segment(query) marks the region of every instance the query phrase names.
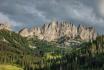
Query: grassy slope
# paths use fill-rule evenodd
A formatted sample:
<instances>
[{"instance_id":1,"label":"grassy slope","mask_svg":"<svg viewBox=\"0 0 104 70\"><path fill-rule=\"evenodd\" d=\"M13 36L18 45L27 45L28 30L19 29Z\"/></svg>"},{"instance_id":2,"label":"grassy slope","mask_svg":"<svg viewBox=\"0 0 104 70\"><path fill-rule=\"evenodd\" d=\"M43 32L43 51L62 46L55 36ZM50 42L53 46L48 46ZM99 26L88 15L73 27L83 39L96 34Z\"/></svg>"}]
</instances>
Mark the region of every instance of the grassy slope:
<instances>
[{"instance_id":1,"label":"grassy slope","mask_svg":"<svg viewBox=\"0 0 104 70\"><path fill-rule=\"evenodd\" d=\"M0 70L23 70L23 69L16 66L10 65L0 65Z\"/></svg>"}]
</instances>

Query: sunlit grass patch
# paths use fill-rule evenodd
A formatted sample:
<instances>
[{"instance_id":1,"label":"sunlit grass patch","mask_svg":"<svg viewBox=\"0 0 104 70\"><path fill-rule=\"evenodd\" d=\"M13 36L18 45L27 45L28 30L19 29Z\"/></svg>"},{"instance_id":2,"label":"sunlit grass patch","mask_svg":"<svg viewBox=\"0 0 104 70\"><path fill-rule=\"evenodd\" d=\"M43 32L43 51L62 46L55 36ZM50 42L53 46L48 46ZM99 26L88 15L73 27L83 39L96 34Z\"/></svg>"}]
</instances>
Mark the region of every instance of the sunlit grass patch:
<instances>
[{"instance_id":1,"label":"sunlit grass patch","mask_svg":"<svg viewBox=\"0 0 104 70\"><path fill-rule=\"evenodd\" d=\"M16 66L10 65L0 65L0 70L23 70L23 69Z\"/></svg>"}]
</instances>

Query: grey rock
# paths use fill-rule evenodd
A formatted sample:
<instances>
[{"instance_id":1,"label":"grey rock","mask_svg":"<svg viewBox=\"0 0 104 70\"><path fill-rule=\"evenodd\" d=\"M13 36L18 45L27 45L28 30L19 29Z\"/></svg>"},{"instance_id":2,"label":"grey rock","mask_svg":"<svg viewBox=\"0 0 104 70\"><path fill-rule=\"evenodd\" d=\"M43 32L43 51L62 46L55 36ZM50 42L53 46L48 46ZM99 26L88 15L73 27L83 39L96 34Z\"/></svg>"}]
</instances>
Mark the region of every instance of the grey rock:
<instances>
[{"instance_id":1,"label":"grey rock","mask_svg":"<svg viewBox=\"0 0 104 70\"><path fill-rule=\"evenodd\" d=\"M0 31L2 29L11 30L11 26L7 23L0 23Z\"/></svg>"},{"instance_id":2,"label":"grey rock","mask_svg":"<svg viewBox=\"0 0 104 70\"><path fill-rule=\"evenodd\" d=\"M30 37L31 35L31 37L35 35L36 36L40 39L41 39L49 41L58 41L56 40L64 36L71 38L69 39L74 39L78 37L82 40L91 40L96 38L97 34L94 28L92 27L88 27L81 25L78 27L71 23L65 22L66 21L61 22L55 21L50 22L49 24L45 24L41 27L36 27L29 29L25 28L20 31L19 34L24 37Z\"/></svg>"}]
</instances>

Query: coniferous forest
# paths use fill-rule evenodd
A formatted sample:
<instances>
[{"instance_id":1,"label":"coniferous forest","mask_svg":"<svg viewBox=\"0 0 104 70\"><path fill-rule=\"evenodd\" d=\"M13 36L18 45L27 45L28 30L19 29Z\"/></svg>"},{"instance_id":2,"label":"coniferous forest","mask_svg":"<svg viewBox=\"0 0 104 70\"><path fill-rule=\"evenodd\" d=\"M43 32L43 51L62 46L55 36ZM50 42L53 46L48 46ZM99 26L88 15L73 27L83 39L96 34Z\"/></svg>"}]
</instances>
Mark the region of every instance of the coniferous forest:
<instances>
[{"instance_id":1,"label":"coniferous forest","mask_svg":"<svg viewBox=\"0 0 104 70\"><path fill-rule=\"evenodd\" d=\"M22 37L18 34L14 32L3 29L1 30L0 31L0 62L1 66L3 64L15 65L23 69L24 70L103 70L104 68L104 60L103 62L104 56L104 36L98 36L96 39L96 40L91 41L80 44L80 46L73 47L61 48L57 47L57 43L53 42L48 42L43 40L39 40L35 35L34 38L29 39L25 37ZM29 47L29 45L33 45L35 47L33 48Z\"/></svg>"}]
</instances>

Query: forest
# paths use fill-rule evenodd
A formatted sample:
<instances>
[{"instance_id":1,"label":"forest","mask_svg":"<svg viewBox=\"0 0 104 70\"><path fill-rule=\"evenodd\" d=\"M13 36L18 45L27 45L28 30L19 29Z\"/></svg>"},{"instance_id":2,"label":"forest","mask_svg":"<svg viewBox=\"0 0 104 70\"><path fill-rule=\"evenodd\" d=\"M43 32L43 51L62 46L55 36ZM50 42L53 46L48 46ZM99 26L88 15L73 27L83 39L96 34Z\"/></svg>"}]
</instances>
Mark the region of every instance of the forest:
<instances>
[{"instance_id":1,"label":"forest","mask_svg":"<svg viewBox=\"0 0 104 70\"><path fill-rule=\"evenodd\" d=\"M35 36L32 38L28 38L20 36L19 34L12 31L8 31L8 30L3 29L1 30L0 31L0 64L4 64L15 65L22 68L24 70L104 70L104 60L103 62L104 56L104 36L102 35L97 37L96 40L94 40L80 44L80 46L71 47L63 48L57 47L57 43L53 42L48 42L44 40L40 40ZM30 46L31 44L31 48Z\"/></svg>"}]
</instances>

